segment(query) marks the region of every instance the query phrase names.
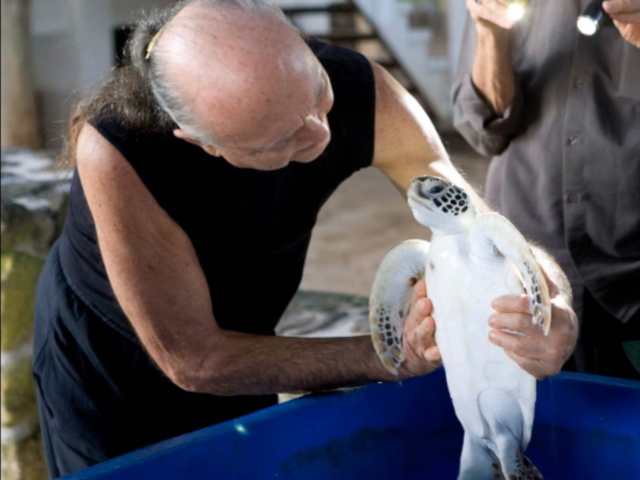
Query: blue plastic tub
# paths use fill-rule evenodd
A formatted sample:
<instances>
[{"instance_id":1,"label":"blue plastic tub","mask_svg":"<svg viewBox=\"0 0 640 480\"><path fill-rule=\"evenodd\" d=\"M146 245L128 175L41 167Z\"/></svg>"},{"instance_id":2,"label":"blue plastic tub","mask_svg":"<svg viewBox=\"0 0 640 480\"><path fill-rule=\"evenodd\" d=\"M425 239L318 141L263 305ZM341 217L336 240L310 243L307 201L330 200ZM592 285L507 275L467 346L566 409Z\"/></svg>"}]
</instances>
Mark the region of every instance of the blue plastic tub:
<instances>
[{"instance_id":1,"label":"blue plastic tub","mask_svg":"<svg viewBox=\"0 0 640 480\"><path fill-rule=\"evenodd\" d=\"M378 384L346 392L308 396L225 423L166 441L90 468L66 478L71 479L129 480L160 479L172 480L285 478L326 480L359 478L393 480L429 479L448 480L456 478L463 432L454 414L441 368L432 375L398 384ZM640 478L640 382L636 382L576 374L563 374L539 383L535 423L532 440L527 453L548 480L631 480Z\"/></svg>"}]
</instances>

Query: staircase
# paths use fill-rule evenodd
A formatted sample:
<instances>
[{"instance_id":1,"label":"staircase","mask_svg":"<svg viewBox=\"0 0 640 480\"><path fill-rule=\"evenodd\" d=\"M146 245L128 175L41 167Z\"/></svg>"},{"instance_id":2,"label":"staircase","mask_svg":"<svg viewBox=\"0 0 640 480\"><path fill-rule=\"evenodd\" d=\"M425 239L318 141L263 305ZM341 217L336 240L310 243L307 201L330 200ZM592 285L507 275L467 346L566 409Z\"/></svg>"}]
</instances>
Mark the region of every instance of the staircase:
<instances>
[{"instance_id":1,"label":"staircase","mask_svg":"<svg viewBox=\"0 0 640 480\"><path fill-rule=\"evenodd\" d=\"M352 1L348 0L343 2L315 5L288 5L281 1L281 8L303 35L310 36L325 42L342 46L358 51L387 69L422 106L429 115L432 121L437 124L441 113L434 107L426 89L414 75L408 62L403 60L402 55L391 44L378 30L373 22L369 20L363 8ZM357 3L363 3L367 0L361 0Z\"/></svg>"}]
</instances>

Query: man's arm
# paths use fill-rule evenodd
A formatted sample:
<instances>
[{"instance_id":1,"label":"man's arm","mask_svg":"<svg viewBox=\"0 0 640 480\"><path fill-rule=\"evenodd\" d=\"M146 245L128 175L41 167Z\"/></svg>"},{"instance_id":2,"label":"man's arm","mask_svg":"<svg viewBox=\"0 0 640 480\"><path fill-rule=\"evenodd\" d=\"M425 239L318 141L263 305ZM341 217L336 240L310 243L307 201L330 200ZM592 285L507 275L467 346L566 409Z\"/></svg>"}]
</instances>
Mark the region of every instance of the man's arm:
<instances>
[{"instance_id":1,"label":"man's arm","mask_svg":"<svg viewBox=\"0 0 640 480\"><path fill-rule=\"evenodd\" d=\"M510 29L514 24L506 18L506 1L500 0L484 0L482 4L477 3L473 0L467 0L467 5L472 18L475 22L475 27L477 40L472 72L472 81L475 86L488 102L499 117L503 116L513 101L515 92L515 76L511 58L511 34Z\"/></svg>"},{"instance_id":2,"label":"man's arm","mask_svg":"<svg viewBox=\"0 0 640 480\"><path fill-rule=\"evenodd\" d=\"M372 61L376 87L375 144L373 166L381 170L394 184L404 197L410 182L418 176L424 174L442 177L463 188L470 194L477 208L481 211L489 211L483 200L468 183L450 161L442 142L431 121L416 99L412 96L381 66Z\"/></svg>"},{"instance_id":3,"label":"man's arm","mask_svg":"<svg viewBox=\"0 0 640 480\"><path fill-rule=\"evenodd\" d=\"M439 176L465 189L472 197L481 212L489 210L473 189L452 165L434 128L426 114L413 97L379 65L373 64L376 81L376 146L373 164L387 175L404 195L410 181L423 174ZM544 271L553 296L551 332L545 338L539 326L532 327L532 320L527 297L518 295L503 296L496 299L493 304L496 314L492 315L493 328L490 340L503 347L508 355L520 364L522 368L538 378L556 374L564 364L575 347L577 336L577 324L575 315L571 308L571 291L565 275L555 262L540 249L534 248L534 252ZM503 328L526 333L526 337L517 337L501 332Z\"/></svg>"},{"instance_id":4,"label":"man's arm","mask_svg":"<svg viewBox=\"0 0 640 480\"><path fill-rule=\"evenodd\" d=\"M109 279L118 300L147 351L164 373L177 385L185 390L220 395L263 394L317 389L380 380L394 380L427 373L439 366L439 357L427 349L433 337L433 322L428 315L431 308L422 282L422 292L417 289L404 332L405 344L414 355L410 356L399 377L392 377L377 359L370 337L323 339L304 339L261 336L238 333L219 328L214 318L207 282L189 238L157 203L125 158L91 126L85 126L79 140L78 165L80 178L96 225L99 243ZM247 303L238 306L237 315L260 316L260 305L252 304L250 284L236 286L246 291Z\"/></svg>"},{"instance_id":5,"label":"man's arm","mask_svg":"<svg viewBox=\"0 0 640 480\"><path fill-rule=\"evenodd\" d=\"M452 91L452 101L454 109L454 125L470 144L482 155L496 155L502 153L521 126L524 102L512 65L511 52L511 29L515 24L506 17L506 0L481 0L478 4L473 0L467 0L467 8L470 14Z\"/></svg>"}]
</instances>

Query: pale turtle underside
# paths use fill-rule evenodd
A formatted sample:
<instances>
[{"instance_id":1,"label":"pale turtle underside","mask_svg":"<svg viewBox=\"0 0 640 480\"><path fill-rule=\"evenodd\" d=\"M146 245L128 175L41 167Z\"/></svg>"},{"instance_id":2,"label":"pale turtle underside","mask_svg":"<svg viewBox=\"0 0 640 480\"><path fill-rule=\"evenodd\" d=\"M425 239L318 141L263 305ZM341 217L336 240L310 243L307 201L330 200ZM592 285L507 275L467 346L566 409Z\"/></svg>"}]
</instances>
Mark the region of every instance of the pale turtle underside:
<instances>
[{"instance_id":1,"label":"pale turtle underside","mask_svg":"<svg viewBox=\"0 0 640 480\"><path fill-rule=\"evenodd\" d=\"M382 361L389 370L396 373L404 358L402 351L402 327L410 306L411 288L419 278L426 278L429 297L433 303L433 315L436 325L436 340L441 352L449 390L456 413L465 430L459 480L514 479L543 478L524 453L531 436L536 395L536 380L507 356L503 349L492 344L488 338L492 299L502 295L528 293L533 321L548 331L551 311L548 290L540 269L526 241L510 222L497 214L479 214L473 209L462 210L466 205L456 204L453 209L448 200L459 198L461 189L432 176L414 180L409 190L410 203L419 222L430 226L433 231L432 241L410 240L398 246L385 257L376 276L370 301L370 319L373 343ZM435 191L437 198L431 198L425 191ZM433 189L434 185L444 185L444 189Z\"/></svg>"}]
</instances>

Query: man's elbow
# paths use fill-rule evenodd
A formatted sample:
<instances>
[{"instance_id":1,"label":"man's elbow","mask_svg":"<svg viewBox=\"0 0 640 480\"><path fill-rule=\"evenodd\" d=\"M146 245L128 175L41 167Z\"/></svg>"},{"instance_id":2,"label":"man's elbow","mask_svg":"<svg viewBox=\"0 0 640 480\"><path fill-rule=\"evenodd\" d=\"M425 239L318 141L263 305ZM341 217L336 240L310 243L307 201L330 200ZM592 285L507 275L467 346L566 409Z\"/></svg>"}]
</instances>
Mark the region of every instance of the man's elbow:
<instances>
[{"instance_id":1,"label":"man's elbow","mask_svg":"<svg viewBox=\"0 0 640 480\"><path fill-rule=\"evenodd\" d=\"M487 135L482 137L474 148L479 154L487 157L491 157L499 155L503 153L507 148L509 144L509 139L504 136L500 135Z\"/></svg>"},{"instance_id":2,"label":"man's elbow","mask_svg":"<svg viewBox=\"0 0 640 480\"><path fill-rule=\"evenodd\" d=\"M456 129L472 148L482 156L491 157L499 155L505 151L510 142L509 136L484 131L480 128L475 128L467 122L453 122Z\"/></svg>"},{"instance_id":3,"label":"man's elbow","mask_svg":"<svg viewBox=\"0 0 640 480\"><path fill-rule=\"evenodd\" d=\"M185 391L193 393L204 393L204 385L201 378L197 375L189 368L185 366L179 366L181 367L163 368L161 367L166 376L170 379L173 384Z\"/></svg>"},{"instance_id":4,"label":"man's elbow","mask_svg":"<svg viewBox=\"0 0 640 480\"><path fill-rule=\"evenodd\" d=\"M203 393L222 396L232 395L237 394L229 383L222 361L216 358L208 358L205 360L194 358L182 358L178 361L167 362L159 366L165 374L176 386L185 391L192 393Z\"/></svg>"}]
</instances>

